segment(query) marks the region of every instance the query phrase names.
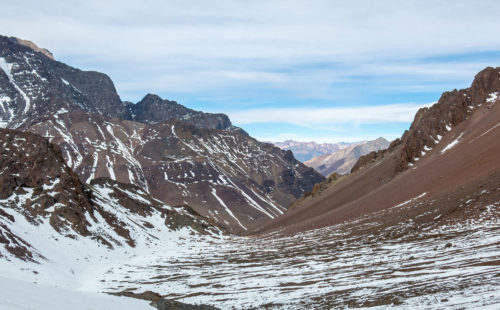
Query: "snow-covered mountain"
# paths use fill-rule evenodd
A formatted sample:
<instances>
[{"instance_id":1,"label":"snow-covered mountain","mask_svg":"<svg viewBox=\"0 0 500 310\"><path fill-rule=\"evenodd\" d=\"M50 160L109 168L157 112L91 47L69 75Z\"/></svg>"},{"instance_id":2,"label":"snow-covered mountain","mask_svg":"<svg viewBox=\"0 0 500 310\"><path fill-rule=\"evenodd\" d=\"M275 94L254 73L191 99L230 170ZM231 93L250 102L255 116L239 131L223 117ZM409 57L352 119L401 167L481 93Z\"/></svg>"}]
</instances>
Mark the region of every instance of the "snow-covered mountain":
<instances>
[{"instance_id":1,"label":"snow-covered mountain","mask_svg":"<svg viewBox=\"0 0 500 310\"><path fill-rule=\"evenodd\" d=\"M258 223L271 220L284 212L293 201L312 188L315 183L324 180L321 175L296 160L291 153L253 139L242 129L232 126L226 115L205 113L188 109L177 103L149 94L136 104L121 101L110 78L102 73L81 71L56 61L31 45L22 44L15 38L0 37L0 120L2 127L37 133L60 146L65 161L78 175L81 180L87 183L96 178L108 177L119 182L135 184L156 198L169 205L188 205L205 217L217 222L235 232L241 232Z\"/></svg>"},{"instance_id":2,"label":"snow-covered mountain","mask_svg":"<svg viewBox=\"0 0 500 310\"><path fill-rule=\"evenodd\" d=\"M295 158L302 162L305 162L319 156L330 154L345 148L363 143L365 141L353 142L325 143L317 143L313 141L309 142L303 142L291 140L287 140L282 142L274 142L273 144L278 147L284 150L291 150L293 153Z\"/></svg>"},{"instance_id":3,"label":"snow-covered mountain","mask_svg":"<svg viewBox=\"0 0 500 310\"><path fill-rule=\"evenodd\" d=\"M0 282L11 281L21 289L35 289L24 281L49 286L44 289L55 294L80 296L74 290L84 287L89 281L87 277L106 265L126 262L137 255L159 248L167 252L183 245L190 238L198 240L222 238L227 232L215 223L208 221L187 206L171 207L153 198L143 190L135 185L119 183L107 178L94 179L90 184L83 184L78 177L65 163L58 146L35 134L0 128L0 269L3 277ZM104 296L91 294L88 298L118 307L123 301ZM22 300L10 301L10 305L23 304ZM10 289L0 285L0 290ZM89 300L82 304L89 306ZM35 290L44 290L43 286ZM129 303L138 306L135 301ZM62 289L57 290L54 285Z\"/></svg>"},{"instance_id":4,"label":"snow-covered mountain","mask_svg":"<svg viewBox=\"0 0 500 310\"><path fill-rule=\"evenodd\" d=\"M50 143L46 139L35 134L5 129L0 129L0 213L0 233L3 237L0 241L5 247L0 249L1 257L15 256L24 260L36 262L51 254L40 252L28 240L34 236L21 230L34 226L29 229L41 230L45 233L94 242L110 249L123 246L134 247L140 244L149 245L159 238L154 234L169 232L183 228L188 228L201 234L219 234L224 231L214 223L208 222L188 206L171 207L153 198L143 190L135 185L119 183L107 178L94 179L90 184L83 184L78 177L65 163L58 146Z\"/></svg>"},{"instance_id":5,"label":"snow-covered mountain","mask_svg":"<svg viewBox=\"0 0 500 310\"><path fill-rule=\"evenodd\" d=\"M387 148L390 144L385 138L378 138L378 139L357 144L352 145L332 153L319 156L305 162L304 164L313 168L325 176L327 176L335 172L339 174L348 174L359 159L360 157L369 153Z\"/></svg>"}]
</instances>

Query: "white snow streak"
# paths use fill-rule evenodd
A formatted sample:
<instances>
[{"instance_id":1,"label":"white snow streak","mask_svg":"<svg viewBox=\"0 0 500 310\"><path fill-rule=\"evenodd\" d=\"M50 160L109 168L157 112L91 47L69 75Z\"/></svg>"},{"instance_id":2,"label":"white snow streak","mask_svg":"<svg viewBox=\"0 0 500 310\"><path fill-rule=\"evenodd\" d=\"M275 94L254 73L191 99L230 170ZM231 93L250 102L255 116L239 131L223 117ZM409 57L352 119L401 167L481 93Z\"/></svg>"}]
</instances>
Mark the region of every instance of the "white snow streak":
<instances>
[{"instance_id":1,"label":"white snow streak","mask_svg":"<svg viewBox=\"0 0 500 310\"><path fill-rule=\"evenodd\" d=\"M116 180L116 176L115 176L113 164L111 160L109 158L107 154L106 157L105 155L107 161L106 166L107 168L111 179Z\"/></svg>"},{"instance_id":2,"label":"white snow streak","mask_svg":"<svg viewBox=\"0 0 500 310\"><path fill-rule=\"evenodd\" d=\"M214 188L213 187L211 192L212 194L224 208L227 213L233 218L234 218L237 223L244 229L247 230L247 228L243 225L241 223L238 219L227 206L224 202L216 193L216 189Z\"/></svg>"},{"instance_id":3,"label":"white snow streak","mask_svg":"<svg viewBox=\"0 0 500 310\"><path fill-rule=\"evenodd\" d=\"M457 144L458 144L460 140L463 135L463 133L461 133L458 137L444 148L441 152L441 154L445 153L448 150L452 148Z\"/></svg>"},{"instance_id":4,"label":"white snow streak","mask_svg":"<svg viewBox=\"0 0 500 310\"><path fill-rule=\"evenodd\" d=\"M16 83L12 75L11 71L13 64L10 64L6 62L5 58L1 57L0 58L0 67L5 73L9 79L11 83L22 96L23 97L25 101L25 106L24 113L25 115L28 111L30 107L30 100L28 96L26 94Z\"/></svg>"}]
</instances>

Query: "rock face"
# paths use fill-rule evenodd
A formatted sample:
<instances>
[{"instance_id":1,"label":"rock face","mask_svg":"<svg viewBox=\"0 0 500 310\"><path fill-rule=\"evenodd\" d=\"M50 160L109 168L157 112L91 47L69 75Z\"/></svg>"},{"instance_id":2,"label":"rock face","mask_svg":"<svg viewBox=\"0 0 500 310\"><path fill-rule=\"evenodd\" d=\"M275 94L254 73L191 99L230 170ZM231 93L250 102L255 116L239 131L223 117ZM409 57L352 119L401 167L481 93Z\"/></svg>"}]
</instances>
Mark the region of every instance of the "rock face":
<instances>
[{"instance_id":1,"label":"rock face","mask_svg":"<svg viewBox=\"0 0 500 310\"><path fill-rule=\"evenodd\" d=\"M188 205L201 215L221 224L235 232L244 231L252 225L270 220L282 213L294 200L313 188L314 184L323 180L322 176L296 160L292 154L269 144L258 142L242 130L232 125L226 115L197 112L154 95L147 95L137 105L121 101L111 80L102 73L81 71L56 61L37 51L10 38L0 37L0 126L40 134L59 146L66 162L83 182L89 183L95 178L108 177L121 183L132 183L169 205Z\"/></svg>"},{"instance_id":2,"label":"rock face","mask_svg":"<svg viewBox=\"0 0 500 310\"><path fill-rule=\"evenodd\" d=\"M323 143L319 144L315 142L302 142L290 140L287 140L283 142L275 142L274 145L284 150L291 150L296 158L301 162L305 162L319 156L330 154L345 148L363 143L363 141L350 143L349 142L329 143Z\"/></svg>"},{"instance_id":3,"label":"rock face","mask_svg":"<svg viewBox=\"0 0 500 310\"><path fill-rule=\"evenodd\" d=\"M188 207L172 208L151 197L139 187L129 184L122 184L106 178L94 180L90 185L82 184L77 176L65 163L58 146L50 143L46 139L35 134L0 128L0 205L0 242L10 254L22 259L36 261L44 257L23 240L23 236L15 233L10 229L20 221L25 221L36 226L46 223L62 237L76 238L76 236L85 237L110 248L118 246L135 246L138 240L155 233L157 229L171 231L188 227L194 232L203 234L210 233L219 233L223 231L214 223L207 222L198 214ZM151 223L163 222L163 227L159 226Z\"/></svg>"},{"instance_id":4,"label":"rock face","mask_svg":"<svg viewBox=\"0 0 500 310\"><path fill-rule=\"evenodd\" d=\"M92 210L89 194L80 182L78 177L64 162L59 148L37 135L5 129L0 129L0 165L2 169L0 173L0 205L17 209L21 208L30 219L34 220L40 215L50 215L50 220L56 230L61 230L65 225L82 235L88 235L87 222L83 214Z\"/></svg>"},{"instance_id":5,"label":"rock face","mask_svg":"<svg viewBox=\"0 0 500 310\"><path fill-rule=\"evenodd\" d=\"M374 151L382 150L389 146L389 142L383 138L378 138L378 139L366 142L358 145L354 145L337 151L333 153L316 157L306 162L305 165L313 168L325 176L327 176L335 172L341 174L345 174L350 173L351 169L356 163L360 157Z\"/></svg>"}]
</instances>

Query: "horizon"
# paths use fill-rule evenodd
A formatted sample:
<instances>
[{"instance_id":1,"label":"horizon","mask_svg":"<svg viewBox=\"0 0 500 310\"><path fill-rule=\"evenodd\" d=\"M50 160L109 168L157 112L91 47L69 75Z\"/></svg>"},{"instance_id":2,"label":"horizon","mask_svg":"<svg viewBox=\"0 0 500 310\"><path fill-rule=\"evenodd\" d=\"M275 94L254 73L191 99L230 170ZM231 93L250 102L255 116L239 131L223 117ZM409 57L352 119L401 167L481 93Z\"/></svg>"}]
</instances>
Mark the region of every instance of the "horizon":
<instances>
[{"instance_id":1,"label":"horizon","mask_svg":"<svg viewBox=\"0 0 500 310\"><path fill-rule=\"evenodd\" d=\"M444 1L437 4L428 0L402 4L397 1L383 1L375 4L365 1L349 4L328 1L256 2L251 3L224 1L208 3L200 1L167 2L152 1L145 5L138 5L132 1L101 3L97 1L74 4L58 1L47 3L30 2L4 4L0 16L2 34L28 40L52 52L57 60L79 69L103 72L111 77L122 100L136 102L150 92L193 109L206 112L227 114L232 122L259 140L274 142L289 140L322 143L352 142L383 137L390 141L401 136L411 123L417 110L436 102L444 91L469 87L476 73L489 66L495 67L500 64L500 41L494 39L500 23L495 13L500 10L500 2Z\"/></svg>"}]
</instances>

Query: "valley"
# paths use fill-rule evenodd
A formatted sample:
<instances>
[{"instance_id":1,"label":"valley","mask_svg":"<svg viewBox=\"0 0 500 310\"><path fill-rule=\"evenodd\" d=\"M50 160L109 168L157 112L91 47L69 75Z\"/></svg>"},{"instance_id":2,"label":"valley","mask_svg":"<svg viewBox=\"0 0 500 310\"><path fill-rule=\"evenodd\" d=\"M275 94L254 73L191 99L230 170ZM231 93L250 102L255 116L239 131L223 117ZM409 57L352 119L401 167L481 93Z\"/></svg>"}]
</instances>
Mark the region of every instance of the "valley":
<instances>
[{"instance_id":1,"label":"valley","mask_svg":"<svg viewBox=\"0 0 500 310\"><path fill-rule=\"evenodd\" d=\"M418 110L411 124L401 137L390 142L382 138L362 143L333 145L288 141L279 147L254 139L223 114L196 111L149 93L136 103L121 100L110 78L102 73L76 69L55 60L52 54L28 41L0 35L0 255L0 307L7 309L78 309L171 309L161 303L185 302L187 309L346 309L457 309L472 308L497 309L500 305L500 104L500 68L488 67L477 74L469 88L444 92L437 103ZM295 158L292 146L306 158L318 153L312 169Z\"/></svg>"}]
</instances>

